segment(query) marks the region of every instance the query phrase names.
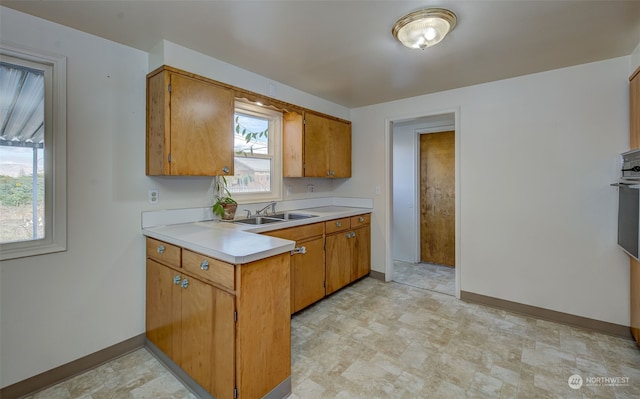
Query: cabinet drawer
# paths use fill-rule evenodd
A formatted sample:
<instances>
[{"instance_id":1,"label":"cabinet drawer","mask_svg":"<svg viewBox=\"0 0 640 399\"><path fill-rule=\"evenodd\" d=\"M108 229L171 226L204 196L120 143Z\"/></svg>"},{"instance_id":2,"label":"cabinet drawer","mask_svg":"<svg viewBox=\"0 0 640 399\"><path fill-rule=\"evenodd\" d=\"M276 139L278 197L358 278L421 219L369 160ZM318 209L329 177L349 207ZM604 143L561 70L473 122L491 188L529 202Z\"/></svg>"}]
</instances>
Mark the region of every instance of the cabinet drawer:
<instances>
[{"instance_id":1,"label":"cabinet drawer","mask_svg":"<svg viewBox=\"0 0 640 399\"><path fill-rule=\"evenodd\" d=\"M305 239L318 236L322 236L324 229L324 223L316 223L314 224L306 225L279 230L273 231L269 231L262 234L266 235L286 239L295 241L299 241Z\"/></svg>"},{"instance_id":2,"label":"cabinet drawer","mask_svg":"<svg viewBox=\"0 0 640 399\"><path fill-rule=\"evenodd\" d=\"M181 248L152 238L146 238L146 248L147 256L161 263L177 268L181 267Z\"/></svg>"},{"instance_id":3,"label":"cabinet drawer","mask_svg":"<svg viewBox=\"0 0 640 399\"><path fill-rule=\"evenodd\" d=\"M325 222L325 230L326 234L330 234L336 232L350 229L350 218L348 217L346 218L338 219Z\"/></svg>"},{"instance_id":4,"label":"cabinet drawer","mask_svg":"<svg viewBox=\"0 0 640 399\"><path fill-rule=\"evenodd\" d=\"M370 224L370 214L362 214L364 215L359 215L351 217L351 228L356 228L362 225L366 225Z\"/></svg>"},{"instance_id":5,"label":"cabinet drawer","mask_svg":"<svg viewBox=\"0 0 640 399\"><path fill-rule=\"evenodd\" d=\"M234 277L234 266L230 264L187 250L184 250L182 256L183 266L184 270L200 277L220 286L231 290L235 290Z\"/></svg>"}]
</instances>

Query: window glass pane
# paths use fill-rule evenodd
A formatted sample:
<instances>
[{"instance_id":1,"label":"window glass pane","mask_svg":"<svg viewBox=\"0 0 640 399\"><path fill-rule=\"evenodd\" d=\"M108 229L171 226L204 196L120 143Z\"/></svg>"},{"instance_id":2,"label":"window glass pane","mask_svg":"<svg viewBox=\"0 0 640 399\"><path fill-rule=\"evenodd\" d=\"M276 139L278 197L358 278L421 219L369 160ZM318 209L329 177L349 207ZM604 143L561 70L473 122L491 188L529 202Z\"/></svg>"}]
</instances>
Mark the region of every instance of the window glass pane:
<instances>
[{"instance_id":1,"label":"window glass pane","mask_svg":"<svg viewBox=\"0 0 640 399\"><path fill-rule=\"evenodd\" d=\"M267 192L271 191L271 160L267 158L256 158L236 156L234 165L235 173L234 177L227 177L227 180L230 192L235 193L248 193Z\"/></svg>"},{"instance_id":2,"label":"window glass pane","mask_svg":"<svg viewBox=\"0 0 640 399\"><path fill-rule=\"evenodd\" d=\"M234 126L235 131L234 138L234 150L237 155L269 154L269 142L268 138L269 124L269 120L264 118L240 113L235 113Z\"/></svg>"},{"instance_id":3,"label":"window glass pane","mask_svg":"<svg viewBox=\"0 0 640 399\"><path fill-rule=\"evenodd\" d=\"M45 197L44 160L44 77L43 71L2 62L0 66L0 124L3 128L0 138L0 243L7 243L43 239L45 235Z\"/></svg>"}]
</instances>

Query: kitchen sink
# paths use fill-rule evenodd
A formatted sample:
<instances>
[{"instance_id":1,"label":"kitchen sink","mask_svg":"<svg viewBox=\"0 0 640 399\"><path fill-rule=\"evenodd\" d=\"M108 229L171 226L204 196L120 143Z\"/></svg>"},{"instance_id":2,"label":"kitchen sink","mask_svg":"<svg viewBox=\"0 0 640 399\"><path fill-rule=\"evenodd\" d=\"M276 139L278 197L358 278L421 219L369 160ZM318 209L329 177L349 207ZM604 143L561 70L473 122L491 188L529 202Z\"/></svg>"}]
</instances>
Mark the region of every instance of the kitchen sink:
<instances>
[{"instance_id":1,"label":"kitchen sink","mask_svg":"<svg viewBox=\"0 0 640 399\"><path fill-rule=\"evenodd\" d=\"M307 219L310 218L317 217L317 215L306 214L302 213L290 212L286 212L267 216L256 216L244 219L236 220L235 223L258 225L288 221L293 220Z\"/></svg>"},{"instance_id":2,"label":"kitchen sink","mask_svg":"<svg viewBox=\"0 0 640 399\"><path fill-rule=\"evenodd\" d=\"M273 223L283 222L285 220L284 219L269 217L257 216L255 217L247 218L234 221L236 223L247 224L256 225L260 225L264 224Z\"/></svg>"},{"instance_id":3,"label":"kitchen sink","mask_svg":"<svg viewBox=\"0 0 640 399\"><path fill-rule=\"evenodd\" d=\"M301 213L287 212L288 213L283 213L275 214L268 217L273 218L275 218L285 220L294 220L305 219L315 217L317 217L317 215L305 214Z\"/></svg>"}]
</instances>

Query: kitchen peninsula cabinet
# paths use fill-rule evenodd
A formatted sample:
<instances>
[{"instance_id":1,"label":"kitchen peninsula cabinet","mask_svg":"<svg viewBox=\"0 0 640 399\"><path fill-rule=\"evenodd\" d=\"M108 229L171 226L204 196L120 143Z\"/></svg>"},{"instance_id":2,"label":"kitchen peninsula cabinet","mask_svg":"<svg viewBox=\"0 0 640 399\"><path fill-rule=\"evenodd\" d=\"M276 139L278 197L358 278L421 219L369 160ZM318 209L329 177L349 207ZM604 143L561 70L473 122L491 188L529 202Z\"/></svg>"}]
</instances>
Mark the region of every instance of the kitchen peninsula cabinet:
<instances>
[{"instance_id":1,"label":"kitchen peninsula cabinet","mask_svg":"<svg viewBox=\"0 0 640 399\"><path fill-rule=\"evenodd\" d=\"M262 398L284 383L290 385L291 366L290 361L290 254L286 253L239 265L234 265L147 237L146 330L147 339L216 399L249 398Z\"/></svg>"},{"instance_id":2,"label":"kitchen peninsula cabinet","mask_svg":"<svg viewBox=\"0 0 640 399\"><path fill-rule=\"evenodd\" d=\"M325 222L326 287L325 291L327 295L370 273L370 214L366 214Z\"/></svg>"},{"instance_id":3,"label":"kitchen peninsula cabinet","mask_svg":"<svg viewBox=\"0 0 640 399\"><path fill-rule=\"evenodd\" d=\"M263 234L296 241L296 246L291 255L291 314L295 313L320 300L325 296L325 270L324 247L324 226L322 222L313 224L273 231L272 230Z\"/></svg>"},{"instance_id":4,"label":"kitchen peninsula cabinet","mask_svg":"<svg viewBox=\"0 0 640 399\"><path fill-rule=\"evenodd\" d=\"M233 89L212 80L167 66L163 66L148 74L147 79L146 174L157 176L200 176L233 175L234 158L233 143L233 124L235 96Z\"/></svg>"},{"instance_id":5,"label":"kitchen peninsula cabinet","mask_svg":"<svg viewBox=\"0 0 640 399\"><path fill-rule=\"evenodd\" d=\"M630 76L630 149L636 149L640 148L640 67L638 67L635 72ZM630 306L631 312L630 317L631 331L636 343L640 344L640 262L630 257L630 287L631 301Z\"/></svg>"},{"instance_id":6,"label":"kitchen peninsula cabinet","mask_svg":"<svg viewBox=\"0 0 640 399\"><path fill-rule=\"evenodd\" d=\"M351 177L351 123L346 121L310 111L304 111L304 113L290 112L284 114L283 144L283 171L284 177L311 177L344 178Z\"/></svg>"}]
</instances>

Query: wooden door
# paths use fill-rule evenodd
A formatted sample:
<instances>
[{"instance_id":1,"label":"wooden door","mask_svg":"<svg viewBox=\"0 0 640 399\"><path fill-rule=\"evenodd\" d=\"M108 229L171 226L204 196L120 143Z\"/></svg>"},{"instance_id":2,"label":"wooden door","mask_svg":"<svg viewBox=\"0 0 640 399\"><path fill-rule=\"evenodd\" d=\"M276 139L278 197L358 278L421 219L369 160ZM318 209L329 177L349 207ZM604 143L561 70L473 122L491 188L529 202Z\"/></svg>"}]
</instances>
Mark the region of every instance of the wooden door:
<instances>
[{"instance_id":1,"label":"wooden door","mask_svg":"<svg viewBox=\"0 0 640 399\"><path fill-rule=\"evenodd\" d=\"M171 175L213 176L222 174L223 167L229 167L229 175L233 175L234 158L233 139L234 94L231 89L186 76L173 73L171 77Z\"/></svg>"},{"instance_id":2,"label":"wooden door","mask_svg":"<svg viewBox=\"0 0 640 399\"><path fill-rule=\"evenodd\" d=\"M234 314L235 309L233 296L210 285L190 277L185 277L182 284L182 322L181 326L182 342L182 358L178 364L198 383L216 398L233 398L234 380L234 359L235 355L234 346L235 335Z\"/></svg>"},{"instance_id":3,"label":"wooden door","mask_svg":"<svg viewBox=\"0 0 640 399\"><path fill-rule=\"evenodd\" d=\"M640 263L633 258L630 258L630 293L631 291L630 316L631 331L636 342L640 344ZM630 149L636 149L640 148L640 68L638 68L630 78Z\"/></svg>"},{"instance_id":4,"label":"wooden door","mask_svg":"<svg viewBox=\"0 0 640 399\"><path fill-rule=\"evenodd\" d=\"M454 131L424 134L420 135L420 237L421 261L454 267L455 263L455 158Z\"/></svg>"},{"instance_id":5,"label":"wooden door","mask_svg":"<svg viewBox=\"0 0 640 399\"><path fill-rule=\"evenodd\" d=\"M325 294L325 270L324 247L324 240L322 236L311 240L296 243L296 247L305 246L306 253L292 255L291 261L292 273L292 313L296 312L323 298Z\"/></svg>"},{"instance_id":6,"label":"wooden door","mask_svg":"<svg viewBox=\"0 0 640 399\"><path fill-rule=\"evenodd\" d=\"M352 250L352 258L351 281L354 281L370 273L370 241L370 226L368 225L352 230L353 236L351 240Z\"/></svg>"},{"instance_id":7,"label":"wooden door","mask_svg":"<svg viewBox=\"0 0 640 399\"><path fill-rule=\"evenodd\" d=\"M351 246L350 235L351 231L343 231L338 233L326 236L325 243L326 269L326 294L328 295L349 284L351 276Z\"/></svg>"}]
</instances>

